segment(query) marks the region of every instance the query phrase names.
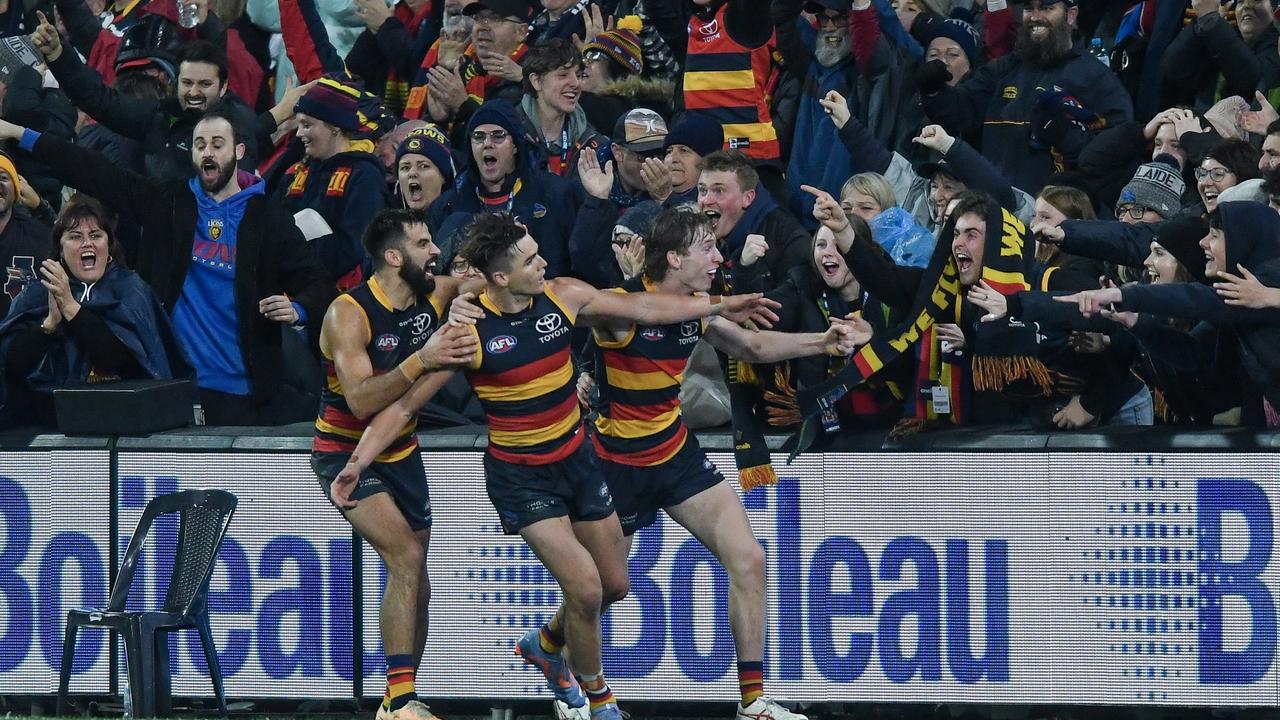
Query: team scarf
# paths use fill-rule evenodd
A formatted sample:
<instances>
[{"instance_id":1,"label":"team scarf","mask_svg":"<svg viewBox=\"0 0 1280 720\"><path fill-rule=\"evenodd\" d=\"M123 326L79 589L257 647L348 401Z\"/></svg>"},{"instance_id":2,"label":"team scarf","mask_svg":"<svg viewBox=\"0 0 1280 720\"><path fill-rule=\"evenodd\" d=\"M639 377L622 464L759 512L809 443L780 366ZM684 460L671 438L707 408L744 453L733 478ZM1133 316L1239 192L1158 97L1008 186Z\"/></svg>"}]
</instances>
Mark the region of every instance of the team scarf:
<instances>
[{"instance_id":1,"label":"team scarf","mask_svg":"<svg viewBox=\"0 0 1280 720\"><path fill-rule=\"evenodd\" d=\"M874 338L856 352L845 367L823 383L798 390L797 399L803 421L795 437L789 461L809 448L819 433L821 413L834 409L839 400L905 353L917 350L922 371L927 371L938 383L952 389L952 400L967 406L966 384L977 390L1000 390L1015 379L1031 378L1039 385L1045 374L1037 359L1026 355L1022 349L1005 347L998 340L974 351L970 378L965 382L963 366L941 361L939 344L932 326L961 317L965 301L957 264L951 251L951 243L939 241L936 246L906 321L895 328ZM995 290L1007 296L1030 288L1026 278L1032 244L1026 242L1026 227L1008 210L997 208L988 213L982 277ZM952 238L956 218L953 214L944 227L941 238ZM960 422L968 411L968 407L957 407L950 413L954 422Z\"/></svg>"},{"instance_id":2,"label":"team scarf","mask_svg":"<svg viewBox=\"0 0 1280 720\"><path fill-rule=\"evenodd\" d=\"M480 63L473 44L468 44L458 62L458 72L469 98L479 104L483 104L489 91L501 83L504 78L488 74ZM410 86L403 116L406 120L413 119L423 119L426 107L427 83L427 72L437 64L440 40L437 40L425 56ZM522 42L510 55L511 59L520 64L529 47Z\"/></svg>"}]
</instances>

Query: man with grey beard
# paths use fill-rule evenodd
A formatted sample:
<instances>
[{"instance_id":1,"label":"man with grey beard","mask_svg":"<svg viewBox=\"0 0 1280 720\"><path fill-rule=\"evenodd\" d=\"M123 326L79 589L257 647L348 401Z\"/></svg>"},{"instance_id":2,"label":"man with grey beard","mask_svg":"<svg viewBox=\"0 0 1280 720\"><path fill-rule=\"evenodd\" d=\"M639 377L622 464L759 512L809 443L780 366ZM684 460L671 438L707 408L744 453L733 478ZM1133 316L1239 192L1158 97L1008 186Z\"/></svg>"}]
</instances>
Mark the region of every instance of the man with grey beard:
<instances>
[{"instance_id":1,"label":"man with grey beard","mask_svg":"<svg viewBox=\"0 0 1280 720\"><path fill-rule=\"evenodd\" d=\"M1099 129L1132 119L1132 101L1113 73L1096 59L1072 46L1072 27L1076 21L1078 0L1031 0L1025 6L1013 53L984 66L953 88L947 85L950 75L941 61L925 62L917 72L916 81L926 115L955 135L980 133L982 153L994 162L1015 186L1035 195L1051 174L1073 167L1080 151Z\"/></svg>"},{"instance_id":2,"label":"man with grey beard","mask_svg":"<svg viewBox=\"0 0 1280 720\"><path fill-rule=\"evenodd\" d=\"M859 73L853 58L849 29L850 0L774 0L771 10L779 48L788 71L801 79L801 90L794 118L794 130L790 159L786 173L790 208L797 217L812 221L813 195L799 190L802 182L836 193L852 172L849 156L840 142L838 134L819 102L829 92L833 91L848 99L850 114L865 120L865 111L858 106ZM801 16L802 11L816 19L816 31L807 18ZM815 230L815 223L809 222L809 230Z\"/></svg>"}]
</instances>

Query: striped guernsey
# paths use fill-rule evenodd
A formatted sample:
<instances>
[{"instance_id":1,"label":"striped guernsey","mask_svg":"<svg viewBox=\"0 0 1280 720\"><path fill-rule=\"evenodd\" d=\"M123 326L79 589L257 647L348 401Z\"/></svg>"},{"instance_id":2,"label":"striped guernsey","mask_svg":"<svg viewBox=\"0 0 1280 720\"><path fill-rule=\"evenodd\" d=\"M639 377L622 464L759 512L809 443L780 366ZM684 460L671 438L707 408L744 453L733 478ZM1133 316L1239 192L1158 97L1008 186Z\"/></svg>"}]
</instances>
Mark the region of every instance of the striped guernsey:
<instances>
[{"instance_id":1,"label":"striped guernsey","mask_svg":"<svg viewBox=\"0 0 1280 720\"><path fill-rule=\"evenodd\" d=\"M632 325L623 340L613 341L596 334L596 378L600 393L599 415L594 439L599 457L616 463L633 466L653 466L667 461L684 446L688 432L681 415L680 388L689 359L706 328L706 319L663 325ZM652 290L653 285L634 280L623 287L622 292L643 292Z\"/></svg>"},{"instance_id":2,"label":"striped guernsey","mask_svg":"<svg viewBox=\"0 0 1280 720\"><path fill-rule=\"evenodd\" d=\"M544 293L534 296L528 309L512 314L503 314L485 292L478 300L486 315L473 325L480 345L467 375L487 417L489 427L488 452L493 458L521 465L546 465L567 457L579 447L584 435L576 392L576 377L570 349L574 316L566 310L549 286L544 282Z\"/></svg>"},{"instance_id":3,"label":"striped guernsey","mask_svg":"<svg viewBox=\"0 0 1280 720\"><path fill-rule=\"evenodd\" d=\"M442 312L434 296L397 311L375 278L371 277L368 281L339 296L337 302L347 302L359 309L366 323L369 339L366 350L375 376L392 371L413 352L422 347L439 325ZM353 414L345 398L330 351L326 349L323 354L326 382L321 394L321 409L315 424L316 430L313 448L316 452L351 454L371 419L361 420ZM381 463L395 462L410 455L417 446L416 414L405 425L386 449L374 461Z\"/></svg>"}]
</instances>

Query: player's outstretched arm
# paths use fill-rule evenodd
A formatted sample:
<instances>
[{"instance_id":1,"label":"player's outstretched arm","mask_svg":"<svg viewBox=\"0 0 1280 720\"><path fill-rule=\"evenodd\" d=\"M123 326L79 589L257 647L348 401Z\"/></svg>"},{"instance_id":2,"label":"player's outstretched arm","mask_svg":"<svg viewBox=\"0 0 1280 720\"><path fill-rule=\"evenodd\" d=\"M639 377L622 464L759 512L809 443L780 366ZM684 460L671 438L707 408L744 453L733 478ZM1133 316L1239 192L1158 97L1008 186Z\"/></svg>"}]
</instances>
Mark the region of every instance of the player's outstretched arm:
<instances>
[{"instance_id":1,"label":"player's outstretched arm","mask_svg":"<svg viewBox=\"0 0 1280 720\"><path fill-rule=\"evenodd\" d=\"M760 293L724 296L686 296L663 293L621 293L602 291L574 278L561 277L550 281L552 290L576 312L579 324L589 325L620 321L654 324L667 324L709 317L724 317L735 322L751 321L763 327L770 327L778 318L773 311L779 304Z\"/></svg>"},{"instance_id":2,"label":"player's outstretched arm","mask_svg":"<svg viewBox=\"0 0 1280 720\"><path fill-rule=\"evenodd\" d=\"M825 333L786 333L770 331L753 332L720 318L713 318L708 325L705 337L715 347L731 357L755 363L772 363L802 357L823 354L839 357L848 356L859 346L870 340L872 332L870 325L860 318L853 320L835 320Z\"/></svg>"}]
</instances>

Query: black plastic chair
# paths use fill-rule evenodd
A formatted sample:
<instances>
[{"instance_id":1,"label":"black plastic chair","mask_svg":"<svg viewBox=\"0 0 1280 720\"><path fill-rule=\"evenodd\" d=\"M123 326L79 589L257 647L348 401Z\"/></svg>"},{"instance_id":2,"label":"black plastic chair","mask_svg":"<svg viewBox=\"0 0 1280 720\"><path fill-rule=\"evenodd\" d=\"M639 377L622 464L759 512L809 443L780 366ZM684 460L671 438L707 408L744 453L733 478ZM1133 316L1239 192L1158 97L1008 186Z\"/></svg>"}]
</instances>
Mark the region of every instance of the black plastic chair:
<instances>
[{"instance_id":1,"label":"black plastic chair","mask_svg":"<svg viewBox=\"0 0 1280 720\"><path fill-rule=\"evenodd\" d=\"M77 632L80 626L114 629L123 635L134 717L167 716L171 711L171 682L168 658L168 632L193 628L198 630L221 714L227 713L220 669L210 627L207 604L208 588L218 550L236 507L238 498L224 490L190 490L156 497L149 502L133 534L105 609L68 611L60 674L57 708L59 716L65 712ZM140 552L157 517L178 513L179 525L173 570L162 609L152 611L129 611L125 609Z\"/></svg>"}]
</instances>

